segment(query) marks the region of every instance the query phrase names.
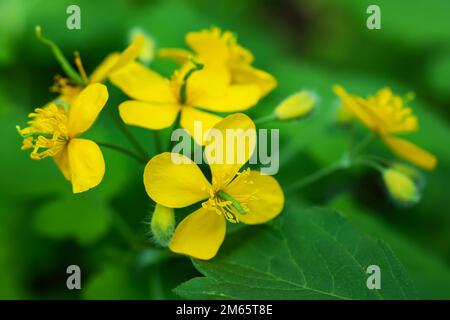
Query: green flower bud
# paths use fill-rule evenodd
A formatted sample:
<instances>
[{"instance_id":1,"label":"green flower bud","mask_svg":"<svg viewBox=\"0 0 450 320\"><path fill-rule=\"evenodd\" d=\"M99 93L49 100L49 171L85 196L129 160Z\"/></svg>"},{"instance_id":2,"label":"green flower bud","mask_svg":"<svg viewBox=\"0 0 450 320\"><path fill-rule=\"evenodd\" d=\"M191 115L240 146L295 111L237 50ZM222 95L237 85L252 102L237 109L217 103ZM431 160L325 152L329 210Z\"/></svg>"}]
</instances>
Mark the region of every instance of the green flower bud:
<instances>
[{"instance_id":1,"label":"green flower bud","mask_svg":"<svg viewBox=\"0 0 450 320\"><path fill-rule=\"evenodd\" d=\"M387 189L393 199L401 203L405 204L418 202L420 197L417 186L412 179L405 174L397 170L391 168L383 171L383 179Z\"/></svg>"},{"instance_id":2,"label":"green flower bud","mask_svg":"<svg viewBox=\"0 0 450 320\"><path fill-rule=\"evenodd\" d=\"M154 239L156 243L164 247L168 246L171 239L174 231L175 224L174 209L166 207L156 203L156 206L151 219L151 231Z\"/></svg>"}]
</instances>

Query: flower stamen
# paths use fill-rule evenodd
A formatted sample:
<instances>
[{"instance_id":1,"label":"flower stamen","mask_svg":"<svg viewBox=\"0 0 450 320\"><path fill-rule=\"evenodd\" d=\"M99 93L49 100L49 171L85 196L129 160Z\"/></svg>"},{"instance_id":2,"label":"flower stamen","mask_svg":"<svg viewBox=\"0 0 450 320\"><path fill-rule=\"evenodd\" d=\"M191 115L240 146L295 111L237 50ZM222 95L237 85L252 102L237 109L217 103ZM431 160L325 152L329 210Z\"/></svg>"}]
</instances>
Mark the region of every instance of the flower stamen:
<instances>
[{"instance_id":1,"label":"flower stamen","mask_svg":"<svg viewBox=\"0 0 450 320\"><path fill-rule=\"evenodd\" d=\"M67 113L65 109L54 104L52 104L44 108L37 108L34 113L29 114L29 118L33 119L28 122L29 126L23 129L17 126L18 133L24 138L21 150L27 150L32 149L30 157L35 160L40 160L49 156L53 157L63 149L69 139L67 125Z\"/></svg>"}]
</instances>

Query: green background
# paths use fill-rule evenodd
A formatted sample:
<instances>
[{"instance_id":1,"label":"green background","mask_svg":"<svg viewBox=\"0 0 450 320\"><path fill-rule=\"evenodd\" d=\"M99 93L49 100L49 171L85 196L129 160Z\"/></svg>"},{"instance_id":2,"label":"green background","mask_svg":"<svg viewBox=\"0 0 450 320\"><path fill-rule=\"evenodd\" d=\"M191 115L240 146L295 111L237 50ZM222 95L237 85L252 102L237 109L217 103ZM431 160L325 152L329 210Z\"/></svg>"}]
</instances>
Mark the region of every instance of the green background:
<instances>
[{"instance_id":1,"label":"green background","mask_svg":"<svg viewBox=\"0 0 450 320\"><path fill-rule=\"evenodd\" d=\"M417 97L411 104L420 121L420 130L409 139L436 154L439 160L437 170L423 173L424 185L421 202L414 206L399 206L389 199L377 173L361 168L338 173L287 197L287 208L280 221L295 219L295 229L284 230L301 252L289 262L300 263L302 269L315 268L306 243L314 243L316 249L324 247L324 254L333 254L332 245L319 242L322 236L306 226L315 224L309 205L324 206L341 211L323 214L326 228L344 224L352 236L374 237L384 241L381 247L368 239L360 260L385 252L386 242L405 270L394 263L392 269L404 288L415 287L416 294L402 296L409 298L450 298L450 214L449 209L450 111L450 3L446 1L372 1L352 0L330 1L208 0L188 1L50 1L0 0L0 135L2 142L0 165L0 299L85 298L153 299L234 297L241 298L324 298L320 296L287 295L284 290L288 285L268 279L264 286L275 290L244 290L235 283L254 285L255 274L249 273L244 280L232 277L250 270L228 267L228 273L210 272L226 266L230 259L243 265L256 247L279 252L266 227L245 228L233 232L251 232L249 237L231 235L224 245L223 254L211 263L195 262L195 268L190 259L173 255L153 245L148 225L153 208L142 184L142 166L120 154L104 149L107 172L101 185L88 193L73 196L69 185L49 159L37 163L20 150L21 140L14 125L25 125L27 113L54 97L49 91L54 75L62 72L48 49L36 40L33 27L40 24L45 35L55 41L69 58L78 49L89 74L108 53L126 48L130 30L138 27L153 37L158 47L184 47L184 34L214 25L235 32L242 44L253 52L256 58L255 65L275 75L280 85L248 114L255 117L267 115L287 95L305 88L313 90L321 97L320 109L311 117L299 122L269 124L274 128L280 128L281 139L279 183L285 186L338 159L348 146L350 133L334 124L338 101L331 91L332 84L339 83L351 91L365 96L387 85L401 95L413 90ZM128 143L105 112L86 137L128 146ZM66 267L73 263L82 268L82 291L66 289ZM369 4L379 4L382 15L382 30L366 29L366 9ZM68 30L66 9L72 3L81 7L81 30ZM131 128L150 153L155 153L152 132L141 129ZM366 297L367 291L334 288L352 298L396 298L395 294ZM126 96L110 85L110 97L107 107L114 110ZM155 62L152 67L168 76L174 65L166 62ZM317 287L325 287L331 282L319 269ZM391 156L381 144L375 144L371 149L376 154ZM277 257L280 261L288 261L283 248ZM326 256L332 262L347 263L339 257ZM175 286L195 277L201 277L184 284L174 291ZM249 238L254 247L241 243ZM290 279L298 286L303 280ZM336 220L341 214L347 221ZM229 254L230 247L239 248Z\"/></svg>"}]
</instances>

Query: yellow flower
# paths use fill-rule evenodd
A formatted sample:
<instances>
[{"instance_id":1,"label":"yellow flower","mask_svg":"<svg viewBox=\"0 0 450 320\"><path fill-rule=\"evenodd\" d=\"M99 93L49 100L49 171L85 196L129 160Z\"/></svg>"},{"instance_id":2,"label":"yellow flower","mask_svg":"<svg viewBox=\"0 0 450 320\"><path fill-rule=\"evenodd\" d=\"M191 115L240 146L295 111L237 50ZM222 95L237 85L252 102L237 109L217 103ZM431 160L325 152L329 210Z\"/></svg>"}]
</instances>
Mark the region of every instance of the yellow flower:
<instances>
[{"instance_id":1,"label":"yellow flower","mask_svg":"<svg viewBox=\"0 0 450 320\"><path fill-rule=\"evenodd\" d=\"M117 52L109 54L93 72L89 77L86 74L78 54L76 55L75 62L79 72L86 84L84 86L75 84L69 79L57 76L55 85L52 87L52 91L62 94L54 101L62 100L70 105L73 103L79 93L89 84L100 83L104 82L110 74L118 70L137 58L141 53L145 44L145 39L143 35L138 34L133 37L131 44L121 53Z\"/></svg>"},{"instance_id":2,"label":"yellow flower","mask_svg":"<svg viewBox=\"0 0 450 320\"><path fill-rule=\"evenodd\" d=\"M234 161L218 162L212 161L211 156L206 153L212 174L212 183L207 180L198 166L188 158L182 155L168 152L156 156L150 160L145 169L144 176L144 182L147 193L155 202L171 208L183 208L202 201L201 208L188 215L177 227L169 245L170 249L177 253L185 254L200 259L210 259L215 256L224 239L226 231L226 221L236 223L240 221L247 224L262 224L276 217L282 211L284 204L284 194L278 183L274 178L249 169L240 172L241 167L248 161L254 149L256 136L247 141L249 148L245 148L245 156L238 155L237 148L244 145L237 143L238 136L230 137L226 135L226 129L232 129L255 130L254 122L244 114L234 114L225 118L214 127L221 133L224 138L222 154L226 154L226 148L234 143Z\"/></svg>"},{"instance_id":3,"label":"yellow flower","mask_svg":"<svg viewBox=\"0 0 450 320\"><path fill-rule=\"evenodd\" d=\"M226 66L228 77L233 84L248 85L255 85L259 87L261 97L266 95L275 88L277 84L276 80L273 76L266 72L253 67L252 65L254 58L251 52L239 45L234 34L229 31L222 32L218 27L204 30L197 32L191 32L186 35L186 42L194 52L194 55L189 51L181 49L160 49L158 53L159 57L172 59L180 63L185 63L193 56L195 60L207 65L222 64Z\"/></svg>"},{"instance_id":4,"label":"yellow flower","mask_svg":"<svg viewBox=\"0 0 450 320\"><path fill-rule=\"evenodd\" d=\"M419 201L419 193L415 184L413 180L406 175L394 169L387 169L383 171L383 179L386 186L389 192L393 199L403 203L411 203Z\"/></svg>"},{"instance_id":5,"label":"yellow flower","mask_svg":"<svg viewBox=\"0 0 450 320\"><path fill-rule=\"evenodd\" d=\"M318 98L314 93L306 90L304 90L290 96L280 103L275 110L275 114L278 119L283 120L290 120L295 119L309 115L313 110L317 103Z\"/></svg>"},{"instance_id":6,"label":"yellow flower","mask_svg":"<svg viewBox=\"0 0 450 320\"><path fill-rule=\"evenodd\" d=\"M136 62L131 62L125 67L110 75L111 81L133 99L120 104L119 109L121 117L125 123L132 125L154 130L170 127L175 121L181 111L180 124L195 139L197 143L202 144L202 137L194 136L194 121L201 121L203 133L205 133L221 120L221 117L206 111L219 112L232 112L244 110L256 104L259 98L259 90L254 86L242 86L236 85L228 86L225 69L218 67L205 67L202 71L199 65L192 62L185 63L180 70L176 71L170 81L141 64Z\"/></svg>"},{"instance_id":7,"label":"yellow flower","mask_svg":"<svg viewBox=\"0 0 450 320\"><path fill-rule=\"evenodd\" d=\"M51 103L43 108L37 108L30 116L29 126L23 129L17 128L23 139L22 150L32 150L30 155L32 159L39 160L52 156L57 165L67 180L71 181L74 194L84 192L98 185L104 176L105 168L103 156L97 144L89 140L78 138L79 135L87 131L93 124L108 99L108 92L106 86L99 84L91 84L81 91L68 110L58 105Z\"/></svg>"},{"instance_id":8,"label":"yellow flower","mask_svg":"<svg viewBox=\"0 0 450 320\"><path fill-rule=\"evenodd\" d=\"M380 89L375 96L371 96L366 99L348 94L341 86L334 86L333 90L340 98L344 106L350 110L363 124L377 134L382 140L397 156L425 169L431 170L435 168L437 161L436 157L427 151L422 149L410 142L394 135L396 134L403 134L412 132L418 130L418 122L411 109L405 106L403 99L399 96L393 94L389 88Z\"/></svg>"}]
</instances>

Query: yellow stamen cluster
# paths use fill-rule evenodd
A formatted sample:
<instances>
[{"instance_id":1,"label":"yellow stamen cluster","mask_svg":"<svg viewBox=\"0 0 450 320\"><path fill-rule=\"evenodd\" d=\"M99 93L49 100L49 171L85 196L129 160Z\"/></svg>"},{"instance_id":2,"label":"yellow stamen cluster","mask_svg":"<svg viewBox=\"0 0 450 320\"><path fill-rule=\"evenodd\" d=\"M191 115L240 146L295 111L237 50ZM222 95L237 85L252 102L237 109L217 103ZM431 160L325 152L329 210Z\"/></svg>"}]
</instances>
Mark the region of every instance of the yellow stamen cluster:
<instances>
[{"instance_id":1,"label":"yellow stamen cluster","mask_svg":"<svg viewBox=\"0 0 450 320\"><path fill-rule=\"evenodd\" d=\"M368 111L373 113L374 119L378 120L375 125L377 130L383 133L408 132L417 130L418 124L417 118L412 114L412 109L405 106L405 100L401 97L393 94L391 90L387 88L381 90L374 96L369 97L367 100Z\"/></svg>"},{"instance_id":2,"label":"yellow stamen cluster","mask_svg":"<svg viewBox=\"0 0 450 320\"><path fill-rule=\"evenodd\" d=\"M239 220L237 216L237 210L233 207L232 202L223 199L216 193L210 190L210 198L206 201L202 203L202 207L208 210L208 211L212 211L219 215L223 215L229 222L234 223L239 223Z\"/></svg>"},{"instance_id":3,"label":"yellow stamen cluster","mask_svg":"<svg viewBox=\"0 0 450 320\"><path fill-rule=\"evenodd\" d=\"M239 214L247 214L249 211L247 204L250 201L257 200L256 194L258 190L253 191L252 194L240 195L233 198L223 191L217 189L213 180L213 188L209 191L210 195L210 198L202 204L202 207L219 215L223 215L230 223L239 223ZM242 172L239 172L230 184L238 183L241 184L253 184L253 180L249 179L250 169L248 168Z\"/></svg>"},{"instance_id":4,"label":"yellow stamen cluster","mask_svg":"<svg viewBox=\"0 0 450 320\"><path fill-rule=\"evenodd\" d=\"M61 151L69 140L67 124L68 120L67 113L65 109L54 104L50 104L49 106L42 108L37 108L34 113L29 114L29 116L32 120L28 121L29 127L22 129L17 127L20 135L24 138L21 150L26 150L33 149L30 155L31 158L35 160L40 160L50 156L52 157Z\"/></svg>"}]
</instances>

